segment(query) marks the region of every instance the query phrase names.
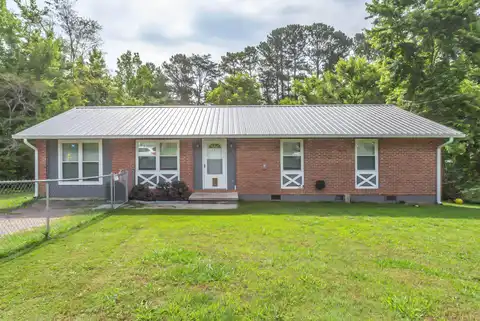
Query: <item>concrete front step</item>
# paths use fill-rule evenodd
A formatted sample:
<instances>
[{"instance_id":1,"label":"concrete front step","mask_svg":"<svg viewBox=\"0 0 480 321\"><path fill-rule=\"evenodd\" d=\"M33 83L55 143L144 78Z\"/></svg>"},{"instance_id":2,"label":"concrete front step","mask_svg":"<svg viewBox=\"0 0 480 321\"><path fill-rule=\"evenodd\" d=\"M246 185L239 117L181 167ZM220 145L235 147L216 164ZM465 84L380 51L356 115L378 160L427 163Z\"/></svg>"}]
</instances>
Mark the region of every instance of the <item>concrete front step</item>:
<instances>
[{"instance_id":1,"label":"concrete front step","mask_svg":"<svg viewBox=\"0 0 480 321\"><path fill-rule=\"evenodd\" d=\"M222 192L218 193L212 192L194 192L189 198L189 203L215 204L233 204L238 202L238 192Z\"/></svg>"}]
</instances>

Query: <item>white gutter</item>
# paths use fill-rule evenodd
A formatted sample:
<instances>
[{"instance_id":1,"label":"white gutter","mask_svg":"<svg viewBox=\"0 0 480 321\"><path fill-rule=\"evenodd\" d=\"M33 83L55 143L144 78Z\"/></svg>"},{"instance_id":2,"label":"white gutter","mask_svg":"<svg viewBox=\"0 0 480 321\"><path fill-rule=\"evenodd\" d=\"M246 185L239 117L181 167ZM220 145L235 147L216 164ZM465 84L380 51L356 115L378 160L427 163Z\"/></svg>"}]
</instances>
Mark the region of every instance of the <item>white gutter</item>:
<instances>
[{"instance_id":1,"label":"white gutter","mask_svg":"<svg viewBox=\"0 0 480 321\"><path fill-rule=\"evenodd\" d=\"M34 195L37 199L39 192L39 185L38 181L39 177L39 171L38 167L39 162L38 149L33 145L26 139L23 139L23 142L29 147L34 150L34 154L35 154L34 158L35 170L35 191Z\"/></svg>"},{"instance_id":2,"label":"white gutter","mask_svg":"<svg viewBox=\"0 0 480 321\"><path fill-rule=\"evenodd\" d=\"M443 144L438 146L437 151L437 181L436 200L437 204L442 204L442 168L443 170L442 161L442 148L447 145L452 143L454 139L453 137L450 137L448 141L447 142Z\"/></svg>"},{"instance_id":3,"label":"white gutter","mask_svg":"<svg viewBox=\"0 0 480 321\"><path fill-rule=\"evenodd\" d=\"M264 139L281 139L296 138L301 139L342 138L346 139L357 138L368 138L372 139L389 138L447 138L449 137L462 138L466 136L464 134L436 135L384 135L360 134L324 134L320 135L304 134L287 134L276 134L272 135L264 134L247 135L243 134L239 135L223 135L219 134L215 135L202 135L198 134L194 135L56 135L52 136L42 135L33 136L17 135L13 135L12 138L17 139L38 139L77 140L100 139L162 139L166 140L181 139L198 139L202 138L209 139L222 139L226 138L233 139L242 139L240 138L251 139L257 138Z\"/></svg>"}]
</instances>

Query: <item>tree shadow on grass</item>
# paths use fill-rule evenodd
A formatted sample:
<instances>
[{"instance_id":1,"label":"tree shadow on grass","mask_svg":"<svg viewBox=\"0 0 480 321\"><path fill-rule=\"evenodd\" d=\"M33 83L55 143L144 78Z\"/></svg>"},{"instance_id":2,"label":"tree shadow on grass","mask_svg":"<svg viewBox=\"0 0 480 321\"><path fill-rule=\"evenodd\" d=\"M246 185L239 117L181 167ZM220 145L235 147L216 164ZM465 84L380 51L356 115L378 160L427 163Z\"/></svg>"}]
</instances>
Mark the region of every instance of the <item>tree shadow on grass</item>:
<instances>
[{"instance_id":1,"label":"tree shadow on grass","mask_svg":"<svg viewBox=\"0 0 480 321\"><path fill-rule=\"evenodd\" d=\"M163 215L220 216L243 215L288 215L307 216L330 217L340 216L365 217L398 217L433 218L456 219L480 219L480 209L434 205L420 205L417 207L413 205L401 204L382 204L360 203L344 204L346 203L330 203L324 202L320 203L290 202L239 202L239 208L230 210L204 210L182 209L154 209L148 208L132 209L124 208L111 213L114 215Z\"/></svg>"},{"instance_id":2,"label":"tree shadow on grass","mask_svg":"<svg viewBox=\"0 0 480 321\"><path fill-rule=\"evenodd\" d=\"M0 256L0 265L14 259L22 256L51 243L58 239L64 238L74 234L102 221L106 218L111 215L111 212L106 212L103 214L101 214L88 221L77 224L65 231L55 235L52 237L44 237L38 240L29 243L17 248L6 256Z\"/></svg>"}]
</instances>

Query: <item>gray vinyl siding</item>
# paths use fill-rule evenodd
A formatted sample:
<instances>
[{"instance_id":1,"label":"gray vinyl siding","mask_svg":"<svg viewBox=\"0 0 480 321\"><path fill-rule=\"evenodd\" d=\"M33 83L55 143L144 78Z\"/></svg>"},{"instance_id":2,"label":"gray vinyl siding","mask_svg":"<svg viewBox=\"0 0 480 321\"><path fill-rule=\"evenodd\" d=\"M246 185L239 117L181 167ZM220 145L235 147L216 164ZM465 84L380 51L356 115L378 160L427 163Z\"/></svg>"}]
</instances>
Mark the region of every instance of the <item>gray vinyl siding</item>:
<instances>
[{"instance_id":1,"label":"gray vinyl siding","mask_svg":"<svg viewBox=\"0 0 480 321\"><path fill-rule=\"evenodd\" d=\"M193 144L194 154L194 188L195 190L199 190L203 188L203 170L202 149L202 140L200 139L196 139L198 140L194 140Z\"/></svg>"},{"instance_id":2,"label":"gray vinyl siding","mask_svg":"<svg viewBox=\"0 0 480 321\"><path fill-rule=\"evenodd\" d=\"M103 185L60 185L56 182L49 183L50 185L50 197L67 198L103 198L110 199L110 182L108 178L103 178ZM58 140L47 140L47 179L58 179ZM111 140L102 140L103 166L103 174L109 174L112 170L112 163L110 150L111 144Z\"/></svg>"},{"instance_id":3,"label":"gray vinyl siding","mask_svg":"<svg viewBox=\"0 0 480 321\"><path fill-rule=\"evenodd\" d=\"M236 143L235 139L227 139L227 188L230 190L234 190L236 186ZM202 140L198 139L193 142L194 156L194 189L197 190L203 189L203 169Z\"/></svg>"},{"instance_id":4,"label":"gray vinyl siding","mask_svg":"<svg viewBox=\"0 0 480 321\"><path fill-rule=\"evenodd\" d=\"M228 190L234 190L236 187L236 141L233 139L228 139L227 142L227 184Z\"/></svg>"}]
</instances>

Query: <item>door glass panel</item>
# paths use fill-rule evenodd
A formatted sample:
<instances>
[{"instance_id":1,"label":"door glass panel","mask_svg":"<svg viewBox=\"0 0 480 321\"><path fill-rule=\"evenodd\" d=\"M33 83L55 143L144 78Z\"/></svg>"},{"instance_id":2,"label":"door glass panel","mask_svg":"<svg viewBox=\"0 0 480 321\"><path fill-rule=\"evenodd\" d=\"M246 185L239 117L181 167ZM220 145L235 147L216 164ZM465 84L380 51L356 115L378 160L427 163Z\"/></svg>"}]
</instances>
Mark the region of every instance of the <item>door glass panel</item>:
<instances>
[{"instance_id":1,"label":"door glass panel","mask_svg":"<svg viewBox=\"0 0 480 321\"><path fill-rule=\"evenodd\" d=\"M223 160L221 159L207 159L207 174L212 175L219 175L223 174Z\"/></svg>"},{"instance_id":2,"label":"door glass panel","mask_svg":"<svg viewBox=\"0 0 480 321\"><path fill-rule=\"evenodd\" d=\"M208 149L207 150L207 159L221 159L222 157L222 149L220 144L210 144Z\"/></svg>"}]
</instances>

